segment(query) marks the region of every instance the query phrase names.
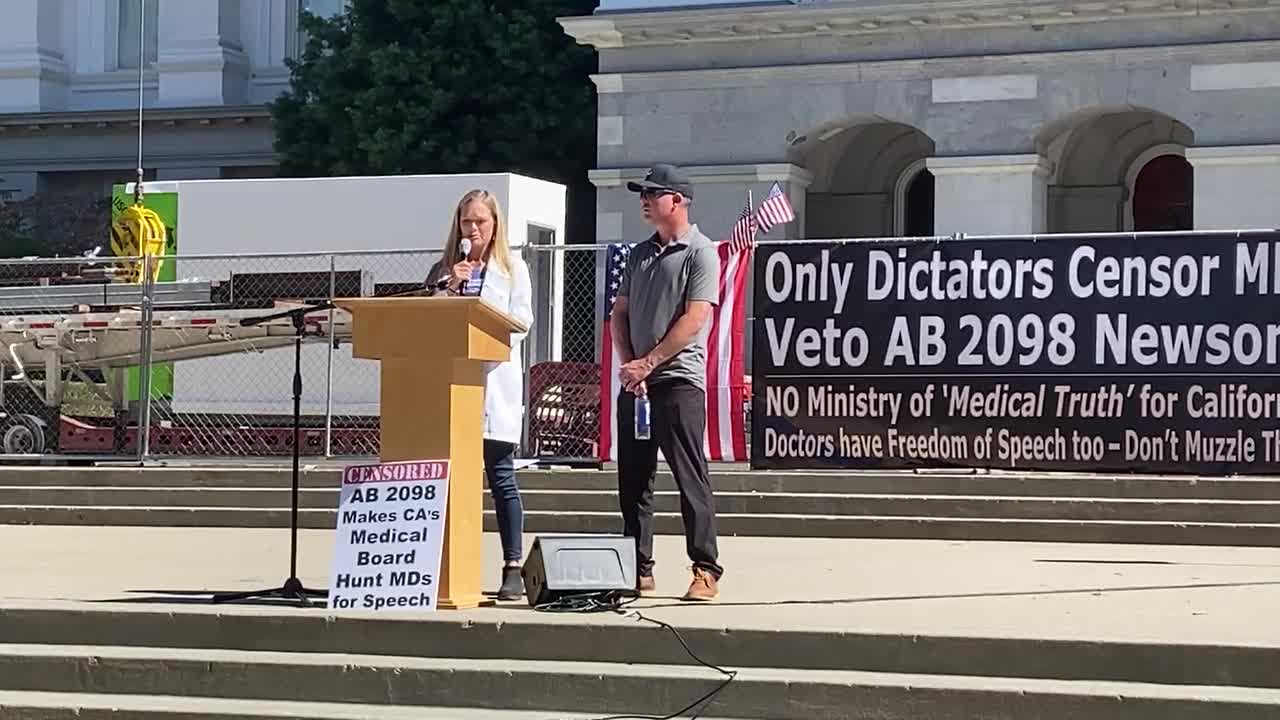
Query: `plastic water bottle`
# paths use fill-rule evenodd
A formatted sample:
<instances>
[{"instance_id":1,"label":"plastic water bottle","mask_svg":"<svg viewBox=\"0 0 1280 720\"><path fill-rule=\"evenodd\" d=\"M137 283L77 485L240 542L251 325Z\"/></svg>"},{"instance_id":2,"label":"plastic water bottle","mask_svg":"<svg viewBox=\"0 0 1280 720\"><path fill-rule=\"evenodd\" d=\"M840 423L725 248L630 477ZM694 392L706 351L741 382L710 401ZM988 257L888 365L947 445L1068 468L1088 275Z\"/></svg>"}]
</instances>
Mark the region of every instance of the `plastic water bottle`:
<instances>
[{"instance_id":1,"label":"plastic water bottle","mask_svg":"<svg viewBox=\"0 0 1280 720\"><path fill-rule=\"evenodd\" d=\"M651 407L649 399L645 396L637 396L634 405L634 437L638 440L648 440L651 436L650 417Z\"/></svg>"}]
</instances>

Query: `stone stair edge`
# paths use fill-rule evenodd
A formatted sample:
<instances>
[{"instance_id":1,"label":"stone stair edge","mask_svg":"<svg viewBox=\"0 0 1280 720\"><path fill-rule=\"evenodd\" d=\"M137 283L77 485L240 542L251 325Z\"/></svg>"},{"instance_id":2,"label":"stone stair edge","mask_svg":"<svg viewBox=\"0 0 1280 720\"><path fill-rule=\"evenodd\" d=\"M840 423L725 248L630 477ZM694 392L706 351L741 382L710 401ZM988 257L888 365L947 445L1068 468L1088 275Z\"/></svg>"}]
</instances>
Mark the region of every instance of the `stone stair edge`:
<instances>
[{"instance_id":1,"label":"stone stair edge","mask_svg":"<svg viewBox=\"0 0 1280 720\"><path fill-rule=\"evenodd\" d=\"M1200 482L1280 482L1280 474L1268 475L1263 474L1211 476L1188 474L1152 474L1134 473L1020 470L874 469L753 469L740 467L722 468L712 464L710 470L713 475L738 476L817 477L825 478L840 477L867 479L873 478L988 479L1072 480L1161 481L1192 484ZM214 466L198 465L136 466L86 466L0 465L0 478L17 473L130 475L139 474L229 475L291 475L291 469L287 464L273 465L236 465ZM617 468L549 468L527 467L517 471L517 475L580 477L593 475L615 477ZM308 466L305 459L299 475L341 475L343 466ZM658 476L671 477L670 471L660 465ZM354 465L377 461L370 459Z\"/></svg>"},{"instance_id":2,"label":"stone stair edge","mask_svg":"<svg viewBox=\"0 0 1280 720\"><path fill-rule=\"evenodd\" d=\"M1088 524L1125 526L1232 527L1280 528L1280 523L1237 523L1192 521L1126 519L1120 520L1044 518L955 517L928 515L879 515L796 513L722 513L717 514L717 518L736 519L790 520L813 522L820 521L897 521L955 523L966 522L1000 524L1020 523L1077 525ZM206 506L76 505L33 504L29 505L0 505L0 511L52 511L102 513L107 512L153 514L173 513L178 514L204 513L213 514L275 514L292 512L290 506L270 507ZM618 512L611 510L527 510L523 511L526 517L569 517L618 518ZM300 515L333 515L338 511L334 508L311 508L303 507L298 509ZM654 517L681 517L679 512L656 511ZM493 510L486 507L485 514L492 514Z\"/></svg>"},{"instance_id":3,"label":"stone stair edge","mask_svg":"<svg viewBox=\"0 0 1280 720\"><path fill-rule=\"evenodd\" d=\"M883 500L967 502L980 503L1010 502L1079 504L1090 503L1200 505L1239 505L1247 507L1262 505L1275 505L1280 509L1280 498L1224 498L1044 495L933 493L914 491L893 492L853 491L848 492L765 490L732 490L716 489L716 497L805 498L851 498ZM16 491L119 494L130 493L157 494L161 493L266 494L290 495L292 489L287 486L178 486L64 485L0 485L0 495ZM612 489L531 487L521 489L522 493L539 496L616 496L617 491ZM334 495L340 490L336 487L312 487L299 487L299 494L318 495ZM654 496L677 496L679 491L673 488L654 488Z\"/></svg>"},{"instance_id":4,"label":"stone stair edge","mask_svg":"<svg viewBox=\"0 0 1280 720\"><path fill-rule=\"evenodd\" d=\"M467 647L473 654L455 653L454 659L473 661L570 662L588 654L605 664L626 663L682 668L695 664L668 630L621 617L591 616L577 622L564 615L407 614L402 617L336 613L321 607L302 616L285 608L239 606L112 607L73 603L56 607L16 604L0 605L0 656L22 654L23 649L38 648L45 655L64 655L91 646L93 654L142 655L159 653L231 657L246 654L269 657L372 664L407 658L435 662L421 655L425 648ZM1280 690L1280 673L1264 671L1280 666L1280 644L1156 642L1107 639L878 632L840 629L727 627L722 623L674 623L688 645L713 662L734 662L744 667L822 671L1044 678L1047 659L1082 662L1076 676L1057 679L1099 679L1107 664L1124 676L1116 681L1157 682L1133 673L1161 672L1160 665L1187 672L1201 662L1219 679L1242 672L1262 672L1262 681L1245 684ZM948 669L901 666L919 662L918 657L955 666ZM1175 684L1211 684L1186 677Z\"/></svg>"},{"instance_id":5,"label":"stone stair edge","mask_svg":"<svg viewBox=\"0 0 1280 720\"><path fill-rule=\"evenodd\" d=\"M596 720L599 714L559 713L552 719L546 711L521 711L421 706L396 706L348 703L324 703L293 700L277 701L154 695L138 695L0 690L0 720L31 720L36 717L50 720L171 720L344 720ZM736 720L730 718L703 716L707 720ZM53 713L63 710L66 715Z\"/></svg>"},{"instance_id":6,"label":"stone stair edge","mask_svg":"<svg viewBox=\"0 0 1280 720\"><path fill-rule=\"evenodd\" d=\"M457 672L511 672L508 663L519 662L522 672L594 676L617 674L654 678L677 676L704 679L721 679L725 676L717 670L695 663L677 664L619 660L550 660L499 657L479 658L443 654L427 656L379 655L339 652L292 651L97 645L17 644L0 642L0 659L17 657L82 658L91 662L193 661L211 665L253 663L265 668L277 666L346 667L381 670L443 670ZM790 681L799 678L809 681L868 684L875 680L919 686L925 678L940 686L963 687L977 680L1011 685L1025 681L1055 684L1063 687L1080 683L1106 685L1101 692L1116 693L1124 686L1142 685L1195 692L1211 687L1262 691L1280 702L1280 683L1275 687L1241 686L1227 683L1187 685L1181 683L972 675L953 673L898 672L851 669L808 668L759 665L743 665L739 670L755 680Z\"/></svg>"},{"instance_id":7,"label":"stone stair edge","mask_svg":"<svg viewBox=\"0 0 1280 720\"><path fill-rule=\"evenodd\" d=\"M619 663L538 661L378 658L343 655L320 657L305 653L217 652L166 652L154 647L122 653L119 648L66 646L33 653L33 648L0 647L0 668L8 668L1 682L11 690L100 691L110 686L113 692L170 695L185 692L193 696L286 701L294 699L290 688L307 688L308 696L316 701L438 705L518 703L520 709L556 712L591 709L610 713L676 707L721 683L723 676L709 669ZM727 714L758 718L790 717L804 709L812 719L846 717L851 707L883 707L884 700L968 703L983 702L1017 706L1022 715L1045 703L1062 702L1091 718L1151 718L1192 717L1191 712L1221 705L1234 710L1270 711L1280 704L1280 688L1098 681L769 668L734 669L733 691L718 696L715 703Z\"/></svg>"},{"instance_id":8,"label":"stone stair edge","mask_svg":"<svg viewBox=\"0 0 1280 720\"><path fill-rule=\"evenodd\" d=\"M557 713L553 719L544 711L471 710L460 708L420 706L395 706L347 703L318 703L302 701L276 701L172 696L42 692L38 691L0 691L0 720L161 720L547 720L594 720L598 715ZM730 720L723 718L707 718L707 720Z\"/></svg>"}]
</instances>

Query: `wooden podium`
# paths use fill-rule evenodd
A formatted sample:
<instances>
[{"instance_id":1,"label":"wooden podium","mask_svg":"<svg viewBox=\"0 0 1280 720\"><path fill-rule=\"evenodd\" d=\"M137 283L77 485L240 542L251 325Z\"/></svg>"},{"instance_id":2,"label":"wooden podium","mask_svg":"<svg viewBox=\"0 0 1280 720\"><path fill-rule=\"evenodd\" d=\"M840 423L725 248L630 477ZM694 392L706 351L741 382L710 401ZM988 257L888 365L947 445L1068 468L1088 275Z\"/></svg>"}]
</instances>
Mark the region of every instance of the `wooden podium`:
<instances>
[{"instance_id":1,"label":"wooden podium","mask_svg":"<svg viewBox=\"0 0 1280 720\"><path fill-rule=\"evenodd\" d=\"M474 297L396 297L340 299L334 304L353 315L353 356L381 361L381 409L380 454L382 462L449 459L451 465L437 607L441 609L465 609L487 604L481 592L481 547L483 527L483 410L486 361L498 362L510 360L511 334L528 331L520 323Z\"/></svg>"}]
</instances>

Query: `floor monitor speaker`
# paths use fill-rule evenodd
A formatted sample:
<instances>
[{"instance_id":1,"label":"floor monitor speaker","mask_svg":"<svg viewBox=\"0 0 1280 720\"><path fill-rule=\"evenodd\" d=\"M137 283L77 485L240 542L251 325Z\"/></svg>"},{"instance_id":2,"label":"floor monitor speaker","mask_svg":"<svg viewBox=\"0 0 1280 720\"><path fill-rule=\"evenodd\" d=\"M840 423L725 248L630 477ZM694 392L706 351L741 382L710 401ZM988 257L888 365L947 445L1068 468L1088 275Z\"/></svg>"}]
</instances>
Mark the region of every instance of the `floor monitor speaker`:
<instances>
[{"instance_id":1,"label":"floor monitor speaker","mask_svg":"<svg viewBox=\"0 0 1280 720\"><path fill-rule=\"evenodd\" d=\"M635 591L636 585L635 540L629 537L593 535L541 535L536 537L523 571L527 599L530 606L538 606L568 596L589 594L610 591Z\"/></svg>"}]
</instances>

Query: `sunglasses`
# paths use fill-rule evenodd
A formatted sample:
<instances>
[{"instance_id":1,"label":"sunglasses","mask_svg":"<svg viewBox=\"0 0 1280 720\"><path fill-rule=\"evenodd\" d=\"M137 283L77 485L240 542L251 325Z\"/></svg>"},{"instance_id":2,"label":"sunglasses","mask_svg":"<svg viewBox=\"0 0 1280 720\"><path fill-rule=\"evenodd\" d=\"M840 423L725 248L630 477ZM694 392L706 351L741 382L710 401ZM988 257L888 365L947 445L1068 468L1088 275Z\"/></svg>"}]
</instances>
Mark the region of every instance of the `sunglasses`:
<instances>
[{"instance_id":1,"label":"sunglasses","mask_svg":"<svg viewBox=\"0 0 1280 720\"><path fill-rule=\"evenodd\" d=\"M657 190L648 189L640 191L640 198L650 200L666 195L678 195L680 194L669 190Z\"/></svg>"}]
</instances>

